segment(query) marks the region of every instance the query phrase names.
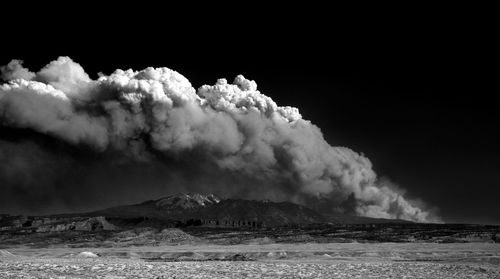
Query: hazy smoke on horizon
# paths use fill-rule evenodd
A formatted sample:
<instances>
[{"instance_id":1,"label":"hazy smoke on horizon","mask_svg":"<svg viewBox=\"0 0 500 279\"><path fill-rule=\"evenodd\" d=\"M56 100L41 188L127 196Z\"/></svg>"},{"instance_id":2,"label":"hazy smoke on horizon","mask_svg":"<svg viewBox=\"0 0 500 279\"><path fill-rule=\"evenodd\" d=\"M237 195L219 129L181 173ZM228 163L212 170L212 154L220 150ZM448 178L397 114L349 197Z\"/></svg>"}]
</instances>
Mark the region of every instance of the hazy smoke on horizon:
<instances>
[{"instance_id":1,"label":"hazy smoke on horizon","mask_svg":"<svg viewBox=\"0 0 500 279\"><path fill-rule=\"evenodd\" d=\"M0 195L8 198L0 199L5 204L28 197L33 200L70 204L105 198L90 193L145 196L146 187L150 194L161 193L166 189L207 192L245 198L271 198L291 201L313 206L318 197L328 200L333 211L351 211L362 216L385 218L397 218L416 221L438 221L437 217L408 199L392 185L377 178L369 159L345 147L333 147L326 142L319 128L301 117L297 108L279 106L269 97L259 92L256 83L239 75L231 84L221 78L213 86L205 85L195 90L187 79L169 68L147 68L141 71L117 70L110 75L102 75L96 80L92 80L81 66L67 57L60 57L35 74L22 66L22 61L14 60L2 68L2 78L8 82L0 86L0 127L19 130L20 135L14 140L0 136ZM46 138L42 144L30 138ZM54 143L54 139L61 140L62 144Z\"/></svg>"}]
</instances>

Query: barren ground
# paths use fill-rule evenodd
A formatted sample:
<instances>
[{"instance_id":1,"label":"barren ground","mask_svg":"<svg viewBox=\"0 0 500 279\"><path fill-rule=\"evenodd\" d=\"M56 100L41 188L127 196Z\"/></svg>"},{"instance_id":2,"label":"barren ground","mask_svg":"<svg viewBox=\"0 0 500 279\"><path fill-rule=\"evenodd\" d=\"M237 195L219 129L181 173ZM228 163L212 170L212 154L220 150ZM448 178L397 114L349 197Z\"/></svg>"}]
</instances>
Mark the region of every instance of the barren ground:
<instances>
[{"instance_id":1,"label":"barren ground","mask_svg":"<svg viewBox=\"0 0 500 279\"><path fill-rule=\"evenodd\" d=\"M422 243L385 243L371 244L349 243L333 244L284 244L248 245L173 245L169 246L108 248L72 248L62 247L37 249L25 247L12 247L0 252L0 278L500 278L500 245L489 243L442 244ZM99 256L95 258L86 258L80 252L89 251Z\"/></svg>"}]
</instances>

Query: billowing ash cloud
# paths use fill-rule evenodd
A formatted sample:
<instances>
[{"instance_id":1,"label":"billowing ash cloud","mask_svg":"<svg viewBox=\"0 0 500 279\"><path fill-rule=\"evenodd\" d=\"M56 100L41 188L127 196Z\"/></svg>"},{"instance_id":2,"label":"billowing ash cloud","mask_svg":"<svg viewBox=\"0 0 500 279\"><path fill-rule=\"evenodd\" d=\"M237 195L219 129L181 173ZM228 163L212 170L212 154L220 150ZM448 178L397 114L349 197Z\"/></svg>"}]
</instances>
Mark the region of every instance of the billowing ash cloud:
<instances>
[{"instance_id":1,"label":"billowing ash cloud","mask_svg":"<svg viewBox=\"0 0 500 279\"><path fill-rule=\"evenodd\" d=\"M2 126L27 131L60 140L69 147L95 154L97 163L68 163L72 166L77 165L91 176L99 169L105 169L110 166L115 169L136 164L142 168L156 168L166 188L176 184L190 190L224 192L231 196L254 198L272 198L314 205L318 197L329 200L332 211L352 211L361 216L427 221L437 220L431 213L418 207L408 200L393 187L377 178L369 159L345 147L333 147L326 142L319 128L301 117L297 108L279 106L269 97L259 92L256 83L239 75L232 83L220 78L215 85L204 85L196 91L187 79L180 74L167 68L148 68L141 71L117 70L109 76L102 75L96 80L90 79L81 66L67 57L60 57L35 74L22 67L21 61L14 60L2 68L2 77L9 82L0 86L0 122ZM0 179L9 184L10 189L21 183L21 188L26 189L29 182L16 182L5 166L17 162L27 175L40 170L36 164L41 164L39 160L30 160L30 156L39 156L32 153L19 159L19 154L7 154L5 146L0 151L3 172ZM59 149L59 155L51 155L50 162L58 161L60 157L67 161L76 160ZM21 148L23 154L34 148L31 143L22 142L30 148ZM140 191L148 180L146 176L136 187ZM85 185L75 186L69 185L56 187L90 187L91 180ZM42 152L54 152L44 144ZM103 163L102 158L113 159L113 163ZM50 168L54 173L58 168ZM60 185L55 182L45 184Z\"/></svg>"},{"instance_id":2,"label":"billowing ash cloud","mask_svg":"<svg viewBox=\"0 0 500 279\"><path fill-rule=\"evenodd\" d=\"M11 62L4 66L0 67L1 74L1 78L4 80L24 79L29 80L33 79L35 76L35 74L26 69L22 66L23 61L21 60L15 60L15 59L11 61Z\"/></svg>"}]
</instances>

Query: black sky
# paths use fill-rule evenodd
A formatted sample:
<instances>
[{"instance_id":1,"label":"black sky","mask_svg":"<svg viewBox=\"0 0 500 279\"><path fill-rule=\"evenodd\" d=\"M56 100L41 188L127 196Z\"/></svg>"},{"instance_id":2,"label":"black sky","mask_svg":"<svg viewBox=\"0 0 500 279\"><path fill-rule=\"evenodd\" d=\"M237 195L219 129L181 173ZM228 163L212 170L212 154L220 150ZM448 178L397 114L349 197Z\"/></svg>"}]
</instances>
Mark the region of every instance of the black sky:
<instances>
[{"instance_id":1,"label":"black sky","mask_svg":"<svg viewBox=\"0 0 500 279\"><path fill-rule=\"evenodd\" d=\"M25 60L25 67L36 70L60 56L68 56L82 65L92 78L96 78L98 72L110 73L116 69L140 69L150 66L165 66L176 70L188 78L195 87L213 83L222 76L232 80L238 73L256 81L261 92L273 98L278 104L298 107L304 117L319 126L330 144L346 146L363 153L373 162L376 172L406 189L409 197L420 198L428 204L439 208L440 214L446 222L500 223L500 213L498 172L500 151L498 129L500 122L496 103L497 86L490 86L496 78L491 70L491 40L481 23L475 22L468 16L437 16L416 12L410 15L406 10L387 15L368 11L346 15L340 10L324 7L303 10L296 6L294 11L275 9L260 14L259 10L241 14L241 10L210 12L173 18L167 14L146 14L130 10L126 13L97 12L77 14L73 11L38 17L16 32L6 32L1 43L0 64L4 65L14 58Z\"/></svg>"}]
</instances>

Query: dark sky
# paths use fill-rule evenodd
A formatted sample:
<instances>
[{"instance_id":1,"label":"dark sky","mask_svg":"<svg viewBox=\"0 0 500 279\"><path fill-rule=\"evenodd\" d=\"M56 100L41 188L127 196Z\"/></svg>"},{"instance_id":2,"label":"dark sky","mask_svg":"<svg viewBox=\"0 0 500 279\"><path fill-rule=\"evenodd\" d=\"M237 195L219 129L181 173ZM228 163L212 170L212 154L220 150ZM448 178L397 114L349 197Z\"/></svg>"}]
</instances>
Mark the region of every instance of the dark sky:
<instances>
[{"instance_id":1,"label":"dark sky","mask_svg":"<svg viewBox=\"0 0 500 279\"><path fill-rule=\"evenodd\" d=\"M467 16L452 18L421 13L409 14L401 12L396 16L368 12L348 14L334 9L296 9L292 12L278 9L259 14L256 10L244 15L239 11L190 15L183 20L165 15L139 15L130 9L129 14L94 13L76 16L70 12L57 14L57 19L47 16L38 18L29 24L30 28L4 34L0 59L2 66L13 58L25 60L25 67L35 70L62 55L69 56L81 65L95 79L98 72L109 73L118 68L138 70L150 66L166 66L183 74L197 87L215 82L217 78L225 77L231 80L239 73L257 81L260 90L280 104L298 107L304 117L319 126L330 144L346 146L363 153L373 162L376 172L406 189L409 197L420 198L428 204L439 208L439 214L448 222L491 223L500 224L500 190L498 176L500 148L498 130L500 122L494 97L498 86L491 86L494 75L490 68L490 40L480 22L472 24Z\"/></svg>"}]
</instances>

